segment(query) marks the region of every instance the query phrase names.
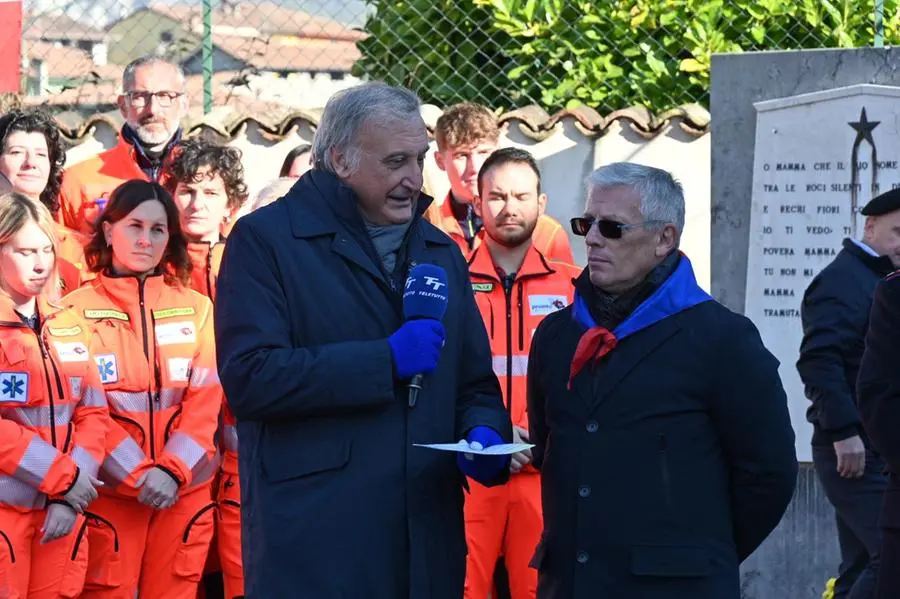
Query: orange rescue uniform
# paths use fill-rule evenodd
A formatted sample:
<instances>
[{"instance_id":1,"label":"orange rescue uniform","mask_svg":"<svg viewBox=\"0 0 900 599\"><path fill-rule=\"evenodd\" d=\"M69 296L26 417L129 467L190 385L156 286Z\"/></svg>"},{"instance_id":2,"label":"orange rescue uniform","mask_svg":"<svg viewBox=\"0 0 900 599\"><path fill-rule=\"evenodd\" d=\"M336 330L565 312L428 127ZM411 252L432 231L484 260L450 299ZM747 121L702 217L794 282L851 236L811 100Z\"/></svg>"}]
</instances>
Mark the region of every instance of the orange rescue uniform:
<instances>
[{"instance_id":1,"label":"orange rescue uniform","mask_svg":"<svg viewBox=\"0 0 900 599\"><path fill-rule=\"evenodd\" d=\"M550 260L570 264L575 263L568 236L560 223L548 215L541 215L538 220L535 230L532 236L532 242L539 251ZM443 203L433 202L425 212L425 218L448 235L456 242L465 257L469 257L482 244L484 231L474 231L475 239L471 250L462 229L452 210L451 203L451 196L448 194Z\"/></svg>"},{"instance_id":2,"label":"orange rescue uniform","mask_svg":"<svg viewBox=\"0 0 900 599\"><path fill-rule=\"evenodd\" d=\"M62 224L81 233L90 234L106 200L114 189L124 182L131 179L150 180L138 164L137 150L120 133L118 142L114 147L88 159L73 165L64 171L60 191L60 209L57 218Z\"/></svg>"},{"instance_id":3,"label":"orange rescue uniform","mask_svg":"<svg viewBox=\"0 0 900 599\"><path fill-rule=\"evenodd\" d=\"M215 546L211 551L216 551L219 556L211 556L211 562L217 557L222 571L226 599L243 596L244 588L241 548L240 513L240 489L239 485L236 422L226 403L223 402L221 440L223 459L221 474L216 493L219 516L217 524ZM225 238L213 244L206 242L189 242L188 249L193 267L191 287L214 301L218 274L225 245ZM215 564L210 563L206 572L216 571Z\"/></svg>"},{"instance_id":4,"label":"orange rescue uniform","mask_svg":"<svg viewBox=\"0 0 900 599\"><path fill-rule=\"evenodd\" d=\"M8 297L0 295L0 596L9 599L50 599L78 597L82 590L88 561L88 543L83 532L88 524L82 514L77 517L73 531L66 536L42 546L42 531L49 502L59 502L74 484L80 469L96 477L104 452L104 441L110 423L106 400L89 348L89 328L71 311L39 302L39 334L22 322Z\"/></svg>"},{"instance_id":5,"label":"orange rescue uniform","mask_svg":"<svg viewBox=\"0 0 900 599\"><path fill-rule=\"evenodd\" d=\"M500 381L504 400L513 424L527 430L526 395L527 362L534 331L545 316L565 307L572 301L574 289L572 281L581 271L575 266L548 260L532 245L514 279L500 277L487 247L483 245L473 252L470 261L470 277L477 304L490 338L494 371ZM536 470L528 465L503 486L487 488L470 479L470 492L465 501L466 536L468 548L465 599L486 599L492 587L494 570L499 556L504 555L512 599L532 599L536 598L537 572L527 566L542 532L540 477Z\"/></svg>"},{"instance_id":6,"label":"orange rescue uniform","mask_svg":"<svg viewBox=\"0 0 900 599\"><path fill-rule=\"evenodd\" d=\"M215 505L209 487L219 465L214 440L223 396L216 369L211 301L195 291L165 282L162 275L147 276L143 281L133 276L112 276L104 273L65 298L67 302L77 308L92 327L92 348L113 419L106 446L107 454L100 471L106 485L91 510L110 524L108 529L91 529L89 569L83 599L136 597L195 598L213 533ZM138 480L154 465L170 474L179 482L178 501L169 509L157 510L136 501Z\"/></svg>"}]
</instances>

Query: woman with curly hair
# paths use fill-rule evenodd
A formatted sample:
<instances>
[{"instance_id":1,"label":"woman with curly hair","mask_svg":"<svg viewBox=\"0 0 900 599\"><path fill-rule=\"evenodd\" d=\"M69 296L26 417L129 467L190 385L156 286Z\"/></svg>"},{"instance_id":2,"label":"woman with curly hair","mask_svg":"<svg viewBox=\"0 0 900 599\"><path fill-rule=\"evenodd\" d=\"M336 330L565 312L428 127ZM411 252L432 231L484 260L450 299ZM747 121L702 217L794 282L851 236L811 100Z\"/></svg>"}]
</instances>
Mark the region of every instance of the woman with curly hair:
<instances>
[{"instance_id":1,"label":"woman with curly hair","mask_svg":"<svg viewBox=\"0 0 900 599\"><path fill-rule=\"evenodd\" d=\"M188 249L193 266L192 287L214 301L216 282L227 230L248 197L240 150L199 139L188 139L178 145L164 171L163 182L179 207L183 232L188 242Z\"/></svg>"},{"instance_id":2,"label":"woman with curly hair","mask_svg":"<svg viewBox=\"0 0 900 599\"><path fill-rule=\"evenodd\" d=\"M112 418L106 441L106 456L100 471L105 484L90 511L108 526L88 527L88 569L82 599L133 597L194 599L214 530L214 507L210 486L218 467L215 438L223 396L216 369L211 300L189 288L191 266L177 208L169 193L156 182L129 180L115 189L96 223L95 232L86 249L88 264L97 277L63 299L87 319L92 346Z\"/></svg>"},{"instance_id":3,"label":"woman with curly hair","mask_svg":"<svg viewBox=\"0 0 900 599\"><path fill-rule=\"evenodd\" d=\"M188 249L193 267L192 288L214 300L218 272L225 244L226 229L236 217L247 198L247 189L244 182L240 151L235 148L219 145L198 139L191 139L181 143L173 154L173 158L166 168L163 179L180 210L182 227L188 242ZM214 580L220 566L226 598L244 596L241 550L240 521L240 494L238 480L237 438L234 417L223 402L222 426L218 434L224 451L221 471L212 489L219 508L216 539L207 567L208 581Z\"/></svg>"},{"instance_id":4,"label":"woman with curly hair","mask_svg":"<svg viewBox=\"0 0 900 599\"><path fill-rule=\"evenodd\" d=\"M58 220L60 186L66 158L65 147L58 127L50 115L40 110L28 109L18 109L0 116L0 172L10 183L13 189L31 199L43 203ZM87 240L84 236L57 223L56 230L59 252L58 259L63 291L75 289L84 278L84 256L83 247Z\"/></svg>"}]
</instances>

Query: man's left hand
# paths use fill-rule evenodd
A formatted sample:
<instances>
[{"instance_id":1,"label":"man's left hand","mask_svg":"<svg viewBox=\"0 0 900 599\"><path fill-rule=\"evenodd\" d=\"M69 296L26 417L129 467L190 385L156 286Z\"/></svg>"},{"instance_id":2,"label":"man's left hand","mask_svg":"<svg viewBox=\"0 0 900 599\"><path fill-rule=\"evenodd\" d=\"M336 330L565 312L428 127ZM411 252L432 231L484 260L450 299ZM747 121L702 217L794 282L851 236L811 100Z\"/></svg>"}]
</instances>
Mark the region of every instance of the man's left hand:
<instances>
[{"instance_id":1,"label":"man's left hand","mask_svg":"<svg viewBox=\"0 0 900 599\"><path fill-rule=\"evenodd\" d=\"M509 455L478 455L467 453L460 453L457 458L458 467L467 476L483 485L488 485L505 469L509 467ZM505 443L498 432L488 426L475 426L468 434L467 442L474 449L481 449Z\"/></svg>"}]
</instances>

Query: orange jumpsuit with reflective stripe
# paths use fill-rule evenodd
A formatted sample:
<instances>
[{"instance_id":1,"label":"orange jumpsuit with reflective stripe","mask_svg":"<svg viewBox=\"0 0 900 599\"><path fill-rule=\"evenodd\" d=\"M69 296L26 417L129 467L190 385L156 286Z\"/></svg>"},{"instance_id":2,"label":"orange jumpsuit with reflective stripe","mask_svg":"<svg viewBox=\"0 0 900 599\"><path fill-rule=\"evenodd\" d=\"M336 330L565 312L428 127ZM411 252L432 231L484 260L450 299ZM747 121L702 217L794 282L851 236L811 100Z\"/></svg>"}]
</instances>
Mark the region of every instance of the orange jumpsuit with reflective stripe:
<instances>
[{"instance_id":1,"label":"orange jumpsuit with reflective stripe","mask_svg":"<svg viewBox=\"0 0 900 599\"><path fill-rule=\"evenodd\" d=\"M108 529L92 531L89 569L83 598L129 598L135 597L186 599L195 597L214 528L214 505L210 486L219 463L214 442L223 395L216 371L211 301L195 291L166 282L161 274L141 279L102 274L65 298L88 321L93 333L91 346L110 406L112 422L100 475L106 486L92 511L110 523ZM157 510L136 501L138 480L153 465L171 474L179 482L178 501L169 509Z\"/></svg>"},{"instance_id":2,"label":"orange jumpsuit with reflective stripe","mask_svg":"<svg viewBox=\"0 0 900 599\"><path fill-rule=\"evenodd\" d=\"M56 219L70 229L86 234L90 234L106 200L114 189L125 181L133 179L148 180L147 176L138 165L134 147L123 138L120 133L118 142L114 147L88 159L74 164L64 170L60 191L60 209Z\"/></svg>"},{"instance_id":3,"label":"orange jumpsuit with reflective stripe","mask_svg":"<svg viewBox=\"0 0 900 599\"><path fill-rule=\"evenodd\" d=\"M521 267L512 280L501 278L485 245L473 251L470 261L470 276L476 301L491 342L494 371L500 381L504 400L513 424L527 430L526 395L527 362L533 333L544 316L571 304L574 290L572 281L581 271L573 265L548 260L533 245L528 251ZM469 480L471 491L465 501L465 518L468 549L465 599L486 599L492 586L494 570L499 556L503 555L508 574L512 599L532 599L536 597L537 571L527 567L542 532L540 475L530 465L510 478L505 486L487 488Z\"/></svg>"},{"instance_id":4,"label":"orange jumpsuit with reflective stripe","mask_svg":"<svg viewBox=\"0 0 900 599\"><path fill-rule=\"evenodd\" d=\"M216 491L216 496L219 513L214 546L211 551L216 551L218 555L212 556L207 567L208 572L216 572L215 563L217 557L223 575L225 598L230 599L244 595L244 582L242 565L240 519L240 492L238 466L236 421L227 404L223 402L220 442L223 453L221 474ZM217 279L225 244L224 238L214 244L203 242L189 242L188 249L193 267L191 285L193 289L207 296L214 301Z\"/></svg>"},{"instance_id":5,"label":"orange jumpsuit with reflective stripe","mask_svg":"<svg viewBox=\"0 0 900 599\"><path fill-rule=\"evenodd\" d=\"M559 222L547 215L541 215L538 220L532 239L534 246L549 260L570 264L574 264L574 258L567 233ZM474 232L476 236L471 250L458 221L452 211L449 193L443 203L439 205L434 201L425 212L425 218L449 236L456 242L464 256L468 259L473 251L481 245L484 234L483 230Z\"/></svg>"},{"instance_id":6,"label":"orange jumpsuit with reflective stripe","mask_svg":"<svg viewBox=\"0 0 900 599\"><path fill-rule=\"evenodd\" d=\"M6 295L0 295L0 598L13 599L50 599L78 597L84 583L88 557L88 544L85 538L86 519L80 515L71 534L44 545L40 544L48 502L60 501L75 482L79 469L96 476L104 454L104 443L109 424L109 415L105 396L89 350L89 330L74 312L41 302L38 307L41 323L39 334L23 323Z\"/></svg>"}]
</instances>

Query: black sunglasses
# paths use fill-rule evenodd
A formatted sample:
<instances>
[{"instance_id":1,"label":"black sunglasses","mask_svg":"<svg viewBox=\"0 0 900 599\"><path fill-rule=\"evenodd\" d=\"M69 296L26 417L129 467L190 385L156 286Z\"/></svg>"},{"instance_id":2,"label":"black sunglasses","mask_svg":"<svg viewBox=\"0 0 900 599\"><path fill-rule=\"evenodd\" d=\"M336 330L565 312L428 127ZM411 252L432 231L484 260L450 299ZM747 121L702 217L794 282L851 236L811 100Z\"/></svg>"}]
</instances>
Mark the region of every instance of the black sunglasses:
<instances>
[{"instance_id":1,"label":"black sunglasses","mask_svg":"<svg viewBox=\"0 0 900 599\"><path fill-rule=\"evenodd\" d=\"M575 217L570 220L571 227L574 234L580 236L587 236L592 226L596 225L600 233L604 238L611 239L620 239L623 235L625 231L629 230L653 225L664 224L664 221L652 220L637 224L627 224L608 219L595 219L588 217Z\"/></svg>"}]
</instances>

